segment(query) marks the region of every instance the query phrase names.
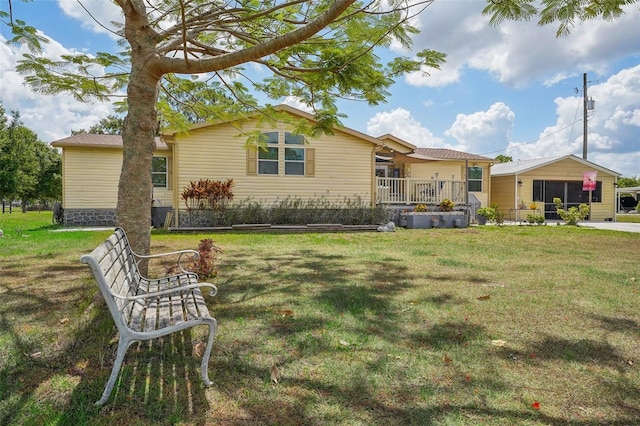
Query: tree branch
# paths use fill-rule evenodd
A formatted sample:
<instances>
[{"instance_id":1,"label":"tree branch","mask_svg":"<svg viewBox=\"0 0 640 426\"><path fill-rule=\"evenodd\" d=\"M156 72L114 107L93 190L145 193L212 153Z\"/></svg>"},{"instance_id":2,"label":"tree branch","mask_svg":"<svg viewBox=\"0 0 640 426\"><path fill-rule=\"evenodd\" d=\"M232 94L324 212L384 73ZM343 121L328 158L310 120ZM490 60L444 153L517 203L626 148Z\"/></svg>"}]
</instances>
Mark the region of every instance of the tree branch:
<instances>
[{"instance_id":1,"label":"tree branch","mask_svg":"<svg viewBox=\"0 0 640 426\"><path fill-rule=\"evenodd\" d=\"M191 61L187 67L183 59L163 58L156 57L152 60L154 68L158 69L163 73L180 73L184 74L209 72L221 70L245 63L257 60L263 57L300 42L312 36L338 18L356 0L338 0L324 12L315 19L304 26L293 31L260 43L254 46L235 52L225 53L216 57ZM115 0L123 3L126 0Z\"/></svg>"}]
</instances>

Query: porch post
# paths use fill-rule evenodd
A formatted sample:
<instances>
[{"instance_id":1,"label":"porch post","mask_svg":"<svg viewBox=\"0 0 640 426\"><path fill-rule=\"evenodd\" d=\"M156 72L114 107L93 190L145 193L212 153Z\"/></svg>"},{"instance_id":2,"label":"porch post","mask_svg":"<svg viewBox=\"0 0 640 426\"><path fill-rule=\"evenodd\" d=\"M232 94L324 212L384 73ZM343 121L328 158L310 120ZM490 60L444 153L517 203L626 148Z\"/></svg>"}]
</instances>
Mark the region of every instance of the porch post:
<instances>
[{"instance_id":1,"label":"porch post","mask_svg":"<svg viewBox=\"0 0 640 426\"><path fill-rule=\"evenodd\" d=\"M404 192L405 204L410 204L410 200L411 198L409 192L409 178L405 176L403 179Z\"/></svg>"}]
</instances>

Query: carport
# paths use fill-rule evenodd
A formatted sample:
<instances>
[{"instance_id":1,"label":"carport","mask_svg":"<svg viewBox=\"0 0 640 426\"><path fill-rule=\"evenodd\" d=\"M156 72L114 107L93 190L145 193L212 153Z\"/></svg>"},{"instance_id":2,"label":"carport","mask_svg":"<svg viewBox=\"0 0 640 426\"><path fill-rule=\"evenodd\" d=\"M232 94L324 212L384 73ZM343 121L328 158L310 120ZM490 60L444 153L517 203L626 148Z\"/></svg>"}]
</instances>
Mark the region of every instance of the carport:
<instances>
[{"instance_id":1,"label":"carport","mask_svg":"<svg viewBox=\"0 0 640 426\"><path fill-rule=\"evenodd\" d=\"M624 212L621 212L621 194L630 194L638 201L638 195L640 192L640 187L627 187L625 188L616 188L616 214L624 214Z\"/></svg>"}]
</instances>

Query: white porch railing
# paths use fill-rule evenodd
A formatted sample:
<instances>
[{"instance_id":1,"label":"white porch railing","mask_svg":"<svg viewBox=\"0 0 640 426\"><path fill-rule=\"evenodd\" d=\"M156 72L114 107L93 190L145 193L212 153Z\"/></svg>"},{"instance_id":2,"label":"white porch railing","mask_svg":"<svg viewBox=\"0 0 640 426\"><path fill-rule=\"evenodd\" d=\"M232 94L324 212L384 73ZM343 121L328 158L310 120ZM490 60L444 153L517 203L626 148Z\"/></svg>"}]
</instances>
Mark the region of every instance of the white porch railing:
<instances>
[{"instance_id":1,"label":"white porch railing","mask_svg":"<svg viewBox=\"0 0 640 426\"><path fill-rule=\"evenodd\" d=\"M417 204L436 205L445 199L449 199L457 205L466 204L466 181L450 180L422 179L400 178L377 178L377 204Z\"/></svg>"}]
</instances>

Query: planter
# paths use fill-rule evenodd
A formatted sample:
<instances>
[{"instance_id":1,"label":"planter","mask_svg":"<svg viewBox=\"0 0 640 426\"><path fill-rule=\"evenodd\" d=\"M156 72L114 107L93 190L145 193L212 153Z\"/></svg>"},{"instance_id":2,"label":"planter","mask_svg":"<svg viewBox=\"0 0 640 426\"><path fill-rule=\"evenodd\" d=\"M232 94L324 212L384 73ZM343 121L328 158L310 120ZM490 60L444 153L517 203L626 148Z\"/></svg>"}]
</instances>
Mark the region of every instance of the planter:
<instances>
[{"instance_id":1,"label":"planter","mask_svg":"<svg viewBox=\"0 0 640 426\"><path fill-rule=\"evenodd\" d=\"M424 212L413 212L411 213L407 213L406 218L406 227L410 229L424 229L433 227L432 218L433 220L433 214Z\"/></svg>"},{"instance_id":2,"label":"planter","mask_svg":"<svg viewBox=\"0 0 640 426\"><path fill-rule=\"evenodd\" d=\"M450 228L457 227L457 220L463 220L464 218L464 214L460 212L442 212L441 214L444 224L444 228Z\"/></svg>"},{"instance_id":3,"label":"planter","mask_svg":"<svg viewBox=\"0 0 640 426\"><path fill-rule=\"evenodd\" d=\"M464 212L458 211L453 211L449 212L414 212L406 213L406 227L410 229L422 229L435 227L440 228L467 227L467 222Z\"/></svg>"},{"instance_id":4,"label":"planter","mask_svg":"<svg viewBox=\"0 0 640 426\"><path fill-rule=\"evenodd\" d=\"M478 225L486 225L487 221L487 217L480 215L476 215L476 221Z\"/></svg>"}]
</instances>

